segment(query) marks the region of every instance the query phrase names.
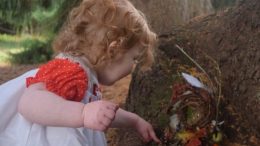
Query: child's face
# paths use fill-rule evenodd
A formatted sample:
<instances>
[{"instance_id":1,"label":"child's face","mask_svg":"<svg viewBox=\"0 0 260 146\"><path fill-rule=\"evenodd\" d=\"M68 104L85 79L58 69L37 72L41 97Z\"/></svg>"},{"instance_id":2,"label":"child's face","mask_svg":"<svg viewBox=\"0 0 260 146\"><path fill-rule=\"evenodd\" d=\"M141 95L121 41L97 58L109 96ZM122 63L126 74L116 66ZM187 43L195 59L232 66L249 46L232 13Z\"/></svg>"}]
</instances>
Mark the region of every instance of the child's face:
<instances>
[{"instance_id":1,"label":"child's face","mask_svg":"<svg viewBox=\"0 0 260 146\"><path fill-rule=\"evenodd\" d=\"M140 51L142 46L138 44L133 47L124 54L117 57L110 62L112 63L104 63L96 67L96 71L98 76L99 82L104 85L111 85L118 80L130 74L134 68L136 63L135 64L135 60L139 55L139 49Z\"/></svg>"}]
</instances>

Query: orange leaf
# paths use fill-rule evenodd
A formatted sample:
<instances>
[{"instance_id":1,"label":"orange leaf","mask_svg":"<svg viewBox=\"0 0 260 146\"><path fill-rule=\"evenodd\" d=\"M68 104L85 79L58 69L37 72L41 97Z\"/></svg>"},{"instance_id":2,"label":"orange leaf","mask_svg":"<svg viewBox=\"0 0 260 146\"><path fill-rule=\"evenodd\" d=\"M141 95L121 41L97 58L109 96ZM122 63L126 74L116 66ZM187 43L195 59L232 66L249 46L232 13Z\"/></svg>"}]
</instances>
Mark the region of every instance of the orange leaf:
<instances>
[{"instance_id":1,"label":"orange leaf","mask_svg":"<svg viewBox=\"0 0 260 146\"><path fill-rule=\"evenodd\" d=\"M191 139L186 145L187 146L200 146L201 145L201 141L197 138L193 138L195 139Z\"/></svg>"}]
</instances>

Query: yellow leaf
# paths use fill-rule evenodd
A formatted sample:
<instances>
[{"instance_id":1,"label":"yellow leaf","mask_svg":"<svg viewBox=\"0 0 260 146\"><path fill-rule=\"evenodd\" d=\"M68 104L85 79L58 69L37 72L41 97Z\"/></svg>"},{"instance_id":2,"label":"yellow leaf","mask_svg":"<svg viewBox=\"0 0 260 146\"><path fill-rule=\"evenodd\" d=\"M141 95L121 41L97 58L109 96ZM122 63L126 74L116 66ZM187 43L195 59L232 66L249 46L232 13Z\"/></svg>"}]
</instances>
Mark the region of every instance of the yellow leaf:
<instances>
[{"instance_id":1,"label":"yellow leaf","mask_svg":"<svg viewBox=\"0 0 260 146\"><path fill-rule=\"evenodd\" d=\"M195 136L195 134L191 132L187 131L180 131L182 132L178 132L176 136L178 138L176 139L180 139L183 143L185 143L189 140Z\"/></svg>"}]
</instances>

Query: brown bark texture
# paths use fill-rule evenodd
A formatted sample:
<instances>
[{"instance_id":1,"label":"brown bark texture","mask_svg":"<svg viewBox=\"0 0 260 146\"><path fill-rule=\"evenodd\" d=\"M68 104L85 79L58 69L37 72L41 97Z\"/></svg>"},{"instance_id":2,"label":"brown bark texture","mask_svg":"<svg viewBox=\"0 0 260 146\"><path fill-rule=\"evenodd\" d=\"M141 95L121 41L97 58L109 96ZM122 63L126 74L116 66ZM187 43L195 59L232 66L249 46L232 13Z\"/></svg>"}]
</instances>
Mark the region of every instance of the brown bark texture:
<instances>
[{"instance_id":1,"label":"brown bark texture","mask_svg":"<svg viewBox=\"0 0 260 146\"><path fill-rule=\"evenodd\" d=\"M260 131L260 44L260 0L246 0L240 2L236 7L204 17L195 18L186 25L175 27L173 31L159 36L159 44L155 63L151 71L144 74L137 69L133 74L133 78L130 87L129 94L126 104L126 108L131 111L137 113L152 123L156 130L158 137L162 136L160 129L163 125L167 123L167 119L165 116L165 108L169 103L172 93L172 85L175 81L177 65L185 65L196 66L179 50L175 46L176 44L183 48L209 75L213 81L216 77L221 84L222 94L220 108L220 118L226 122L222 128L225 137L229 142L244 145L250 145L255 146L259 145ZM127 145L129 140L135 141L137 145L144 145L136 136L129 136L128 132L120 135L121 145ZM151 143L146 145L152 145Z\"/></svg>"}]
</instances>

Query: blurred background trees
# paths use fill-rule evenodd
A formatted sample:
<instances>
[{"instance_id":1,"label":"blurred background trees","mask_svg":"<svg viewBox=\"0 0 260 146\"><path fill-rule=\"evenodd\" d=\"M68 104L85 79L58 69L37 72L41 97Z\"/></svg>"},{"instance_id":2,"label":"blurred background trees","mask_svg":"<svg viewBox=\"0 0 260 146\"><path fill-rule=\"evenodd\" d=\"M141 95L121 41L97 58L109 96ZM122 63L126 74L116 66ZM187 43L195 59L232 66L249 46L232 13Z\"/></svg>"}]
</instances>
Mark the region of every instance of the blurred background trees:
<instances>
[{"instance_id":1,"label":"blurred background trees","mask_svg":"<svg viewBox=\"0 0 260 146\"><path fill-rule=\"evenodd\" d=\"M0 7L0 62L10 62L14 64L24 64L39 63L44 62L50 59L52 54L51 47L51 43L53 38L60 28L65 20L68 13L74 6L78 4L81 0L40 0L1 0Z\"/></svg>"},{"instance_id":2,"label":"blurred background trees","mask_svg":"<svg viewBox=\"0 0 260 146\"><path fill-rule=\"evenodd\" d=\"M16 64L27 64L44 62L51 58L52 53L50 45L55 35L64 22L70 10L82 0L1 0L0 7L0 62L10 62ZM149 11L148 9L154 9L153 13L148 18L152 26L158 34L169 31L169 28L173 28L172 26L185 23L192 18L200 15L212 13L216 10L221 10L228 6L234 5L236 0L179 0L171 1L167 0L163 1L153 1L131 0L135 6L141 9L145 13ZM168 19L170 14L173 19Z\"/></svg>"},{"instance_id":3,"label":"blurred background trees","mask_svg":"<svg viewBox=\"0 0 260 146\"><path fill-rule=\"evenodd\" d=\"M54 0L56 1L50 0L1 0L0 9L0 32L10 34L19 34L23 33L36 34L56 32L63 22L66 16L72 7L76 5L80 0Z\"/></svg>"}]
</instances>

